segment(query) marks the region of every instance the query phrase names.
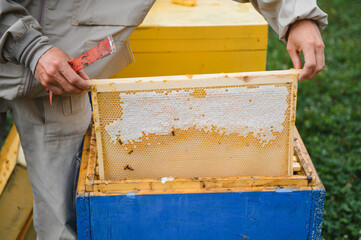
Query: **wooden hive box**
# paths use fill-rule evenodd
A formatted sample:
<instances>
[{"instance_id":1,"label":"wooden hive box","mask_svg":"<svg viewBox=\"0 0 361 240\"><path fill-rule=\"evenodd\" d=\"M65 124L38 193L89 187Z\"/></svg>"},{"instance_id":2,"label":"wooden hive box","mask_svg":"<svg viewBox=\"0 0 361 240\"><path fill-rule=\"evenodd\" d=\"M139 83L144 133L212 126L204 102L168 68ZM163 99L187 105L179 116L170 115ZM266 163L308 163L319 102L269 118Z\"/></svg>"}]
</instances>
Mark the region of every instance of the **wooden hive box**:
<instances>
[{"instance_id":1,"label":"wooden hive box","mask_svg":"<svg viewBox=\"0 0 361 240\"><path fill-rule=\"evenodd\" d=\"M188 74L218 73L223 72L258 71L265 70L266 60L268 29L268 24L264 19L253 7L250 3L238 3L234 1L210 0L199 0L196 6L190 7L172 4L170 0L157 0L142 24L136 29L130 37L129 42L134 54L134 62L113 77L120 78L147 76L158 76Z\"/></svg>"},{"instance_id":2,"label":"wooden hive box","mask_svg":"<svg viewBox=\"0 0 361 240\"><path fill-rule=\"evenodd\" d=\"M304 145L296 129L294 129L294 155L293 159L294 171L292 176L285 175L281 176L209 177L164 179L158 178L110 180L100 180L96 162L97 151L95 131L89 130L85 138L77 191L76 202L78 239L180 239L271 239L321 239L322 221L325 195L325 191Z\"/></svg>"},{"instance_id":3,"label":"wooden hive box","mask_svg":"<svg viewBox=\"0 0 361 240\"><path fill-rule=\"evenodd\" d=\"M78 239L289 239L321 239L325 191L304 145L294 125L298 70L285 71L223 74L123 79L117 80L94 80L90 81L94 110L94 125L85 138L76 199ZM219 106L217 99L225 99L224 92L235 104L226 101L225 111L220 115L210 115L215 120L223 116L237 120L230 112L234 108L253 120L252 110L262 111L268 120L261 119L258 123L263 123L275 118L281 125L277 126L272 120L269 125L252 126L252 133L244 130L246 125L231 125L244 134L238 135L228 131L227 125L216 124L212 121L199 121L212 112L203 113L204 109L198 106ZM191 121L202 127L178 123L183 116L191 117L190 113L177 114L179 106L200 109ZM170 119L165 125L158 126L153 124L154 116L145 118L142 111L149 111L160 114L161 119ZM155 133L138 127L143 124L152 126L160 132ZM283 97L275 101L273 89L277 92L285 90ZM113 155L115 164L105 164L105 159ZM179 101L168 105L164 103L171 96ZM189 152L196 153L196 157L189 161L186 156ZM161 115L170 109L172 114L171 118ZM134 115L143 116L137 120L128 117ZM153 101L159 94L163 102ZM196 167L189 168L194 162L199 163ZM152 98L138 98L151 94ZM214 125L206 131L207 124ZM208 99L213 101L209 103L202 102ZM236 162L231 156L236 153ZM129 122L122 127L122 121ZM259 106L258 110L249 106ZM109 144L103 145L105 139ZM192 131L188 136L187 129ZM229 92L236 95L228 96ZM194 150L198 148L201 153Z\"/></svg>"}]
</instances>

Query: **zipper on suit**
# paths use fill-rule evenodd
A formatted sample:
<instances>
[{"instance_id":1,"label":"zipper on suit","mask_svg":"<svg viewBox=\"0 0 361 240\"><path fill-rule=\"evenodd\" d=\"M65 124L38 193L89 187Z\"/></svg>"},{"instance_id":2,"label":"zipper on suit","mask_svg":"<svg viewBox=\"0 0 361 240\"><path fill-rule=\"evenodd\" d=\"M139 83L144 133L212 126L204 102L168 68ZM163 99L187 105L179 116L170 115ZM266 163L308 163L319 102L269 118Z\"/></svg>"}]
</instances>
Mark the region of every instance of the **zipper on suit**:
<instances>
[{"instance_id":1,"label":"zipper on suit","mask_svg":"<svg viewBox=\"0 0 361 240\"><path fill-rule=\"evenodd\" d=\"M24 85L25 90L22 97L23 97L27 96L30 92L32 85L32 84L34 80L34 76L32 72L30 70L26 78L25 87ZM42 28L43 26L43 19L45 4L45 0L40 0L40 8L38 13L37 20L39 23Z\"/></svg>"}]
</instances>

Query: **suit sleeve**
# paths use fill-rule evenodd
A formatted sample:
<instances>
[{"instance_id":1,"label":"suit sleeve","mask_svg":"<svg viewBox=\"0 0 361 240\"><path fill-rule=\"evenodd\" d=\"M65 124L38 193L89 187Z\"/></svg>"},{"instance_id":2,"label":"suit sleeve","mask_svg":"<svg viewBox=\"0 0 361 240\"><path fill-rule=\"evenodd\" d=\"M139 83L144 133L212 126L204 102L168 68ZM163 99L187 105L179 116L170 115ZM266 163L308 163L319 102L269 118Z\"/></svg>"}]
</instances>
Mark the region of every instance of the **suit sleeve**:
<instances>
[{"instance_id":1,"label":"suit sleeve","mask_svg":"<svg viewBox=\"0 0 361 240\"><path fill-rule=\"evenodd\" d=\"M328 23L327 18L327 14L322 11L317 5L316 0L250 0L251 2L258 12L260 12L271 26L275 32L279 34L279 39L285 42L288 40L286 39L288 30L292 24L298 20L302 20L306 19L316 21L321 32L326 27ZM235 0L241 2L246 2L243 0Z\"/></svg>"},{"instance_id":2,"label":"suit sleeve","mask_svg":"<svg viewBox=\"0 0 361 240\"><path fill-rule=\"evenodd\" d=\"M11 0L2 0L0 3L0 32L1 36L0 43L0 63L12 62L24 65L29 68L34 73L39 58L48 50L53 46L49 42L48 37L44 36L42 29L38 21L32 16L28 12L23 6Z\"/></svg>"}]
</instances>

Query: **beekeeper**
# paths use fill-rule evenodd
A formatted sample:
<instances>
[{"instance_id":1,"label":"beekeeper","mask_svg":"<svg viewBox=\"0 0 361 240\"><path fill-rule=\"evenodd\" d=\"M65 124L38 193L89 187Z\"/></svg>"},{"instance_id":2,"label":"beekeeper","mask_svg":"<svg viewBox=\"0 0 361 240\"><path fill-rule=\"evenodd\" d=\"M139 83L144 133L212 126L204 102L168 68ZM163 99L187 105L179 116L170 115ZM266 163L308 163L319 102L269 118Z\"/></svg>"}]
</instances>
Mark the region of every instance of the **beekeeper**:
<instances>
[{"instance_id":1,"label":"beekeeper","mask_svg":"<svg viewBox=\"0 0 361 240\"><path fill-rule=\"evenodd\" d=\"M105 1L85 0L62 1L58 0L0 0L0 30L1 34L0 45L0 112L6 112L9 108L13 113L13 118L19 134L25 155L34 198L34 225L38 239L76 239L76 224L74 199L76 180L76 171L80 163L80 149L84 135L90 123L90 109L88 97L85 93L89 87L86 78L108 78L118 72L132 61L125 41L132 32L143 20L155 0L109 0ZM300 79L312 79L324 66L324 45L320 33L327 24L327 15L318 8L315 0L269 0L259 1L253 0L252 4L266 19L282 40L287 42L287 48L295 68L302 68L302 64L299 53L303 52L305 61ZM74 72L68 64L74 57L82 54L111 33L116 44L117 52L88 67L86 71ZM52 110L46 89L55 92ZM4 124L3 118L0 124Z\"/></svg>"}]
</instances>

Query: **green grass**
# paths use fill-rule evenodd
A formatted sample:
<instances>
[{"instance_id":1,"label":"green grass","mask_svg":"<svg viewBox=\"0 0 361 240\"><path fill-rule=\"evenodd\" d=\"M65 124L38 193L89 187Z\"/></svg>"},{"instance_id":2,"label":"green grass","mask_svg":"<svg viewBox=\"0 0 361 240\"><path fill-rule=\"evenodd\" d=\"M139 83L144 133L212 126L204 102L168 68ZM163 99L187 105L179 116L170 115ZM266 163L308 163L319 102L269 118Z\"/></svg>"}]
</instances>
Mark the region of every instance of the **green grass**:
<instances>
[{"instance_id":1,"label":"green grass","mask_svg":"<svg viewBox=\"0 0 361 240\"><path fill-rule=\"evenodd\" d=\"M297 117L296 124L327 191L324 216L323 239L361 239L361 22L360 18L361 6L361 0L350 0L346 1L334 0L318 2L321 8L329 14L329 25L323 33L325 45L326 68L312 80L305 81L299 84ZM267 63L267 70L286 69L293 66L285 48L285 44L280 42L274 32L270 32Z\"/></svg>"},{"instance_id":2,"label":"green grass","mask_svg":"<svg viewBox=\"0 0 361 240\"><path fill-rule=\"evenodd\" d=\"M361 23L360 19L361 5L361 0L331 0L327 1L319 1L320 7L329 14L329 25L323 33L324 42L326 46L325 53L327 66L320 74L313 79L300 83L299 88L297 118L297 126L327 191L326 198L323 231L323 239L361 239L361 127ZM267 70L290 69L292 64L285 48L285 44L279 41L275 33L270 32L267 65ZM8 130L10 127L11 115L9 119Z\"/></svg>"}]
</instances>

